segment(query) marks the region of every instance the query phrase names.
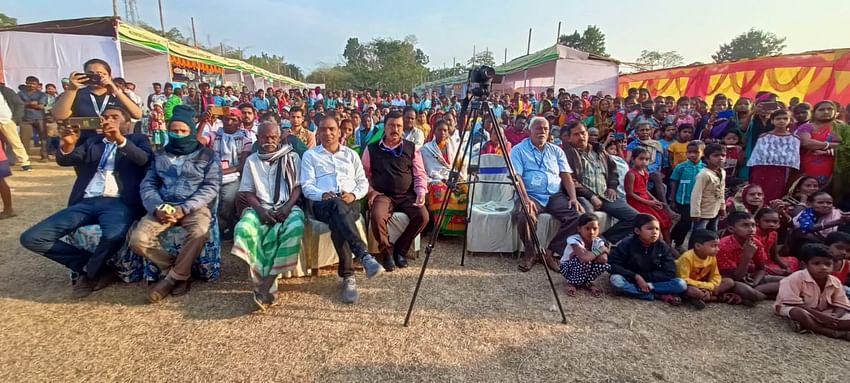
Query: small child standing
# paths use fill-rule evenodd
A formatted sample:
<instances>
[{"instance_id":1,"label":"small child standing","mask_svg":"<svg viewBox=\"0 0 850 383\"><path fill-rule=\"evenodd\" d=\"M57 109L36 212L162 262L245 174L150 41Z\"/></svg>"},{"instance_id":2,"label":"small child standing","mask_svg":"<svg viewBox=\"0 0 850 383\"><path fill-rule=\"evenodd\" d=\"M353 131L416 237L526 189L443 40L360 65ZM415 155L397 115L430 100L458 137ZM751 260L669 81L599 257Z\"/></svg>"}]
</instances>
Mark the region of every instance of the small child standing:
<instances>
[{"instance_id":1,"label":"small child standing","mask_svg":"<svg viewBox=\"0 0 850 383\"><path fill-rule=\"evenodd\" d=\"M699 310L705 309L705 301L717 301L719 297L733 289L736 283L730 278L722 278L718 268L716 258L719 248L719 238L715 232L699 229L692 234L695 245L693 249L684 253L676 261L678 274L688 285L685 295L689 303Z\"/></svg>"},{"instance_id":2,"label":"small child standing","mask_svg":"<svg viewBox=\"0 0 850 383\"><path fill-rule=\"evenodd\" d=\"M723 167L726 155L725 148L719 144L708 144L704 152L705 166L697 175L691 193L690 214L694 229L706 229L717 232L719 218L725 215L724 193L726 176ZM689 247L693 247L692 240Z\"/></svg>"},{"instance_id":3,"label":"small child standing","mask_svg":"<svg viewBox=\"0 0 850 383\"><path fill-rule=\"evenodd\" d=\"M587 288L593 296L600 296L602 292L593 282L604 272L609 270L610 266L607 262L609 250L603 239L599 237L599 228L598 217L592 213L586 213L579 217L578 224L578 233L567 238L567 244L560 262L560 271L567 281L566 291L568 296L575 296L577 288Z\"/></svg>"},{"instance_id":4,"label":"small child standing","mask_svg":"<svg viewBox=\"0 0 850 383\"><path fill-rule=\"evenodd\" d=\"M834 268L832 275L839 279L839 282L844 285L844 289L848 297L850 297L850 286L846 286L850 280L850 234L840 231L830 233L826 238L825 243L829 249L834 261Z\"/></svg>"},{"instance_id":5,"label":"small child standing","mask_svg":"<svg viewBox=\"0 0 850 383\"><path fill-rule=\"evenodd\" d=\"M771 208L764 207L758 210L755 216L757 227L756 235L765 247L769 258L765 265L767 274L771 275L786 276L799 269L799 264L797 259L793 256L785 257L780 257L778 249L778 231L781 225L780 216L779 212Z\"/></svg>"},{"instance_id":6,"label":"small child standing","mask_svg":"<svg viewBox=\"0 0 850 383\"><path fill-rule=\"evenodd\" d=\"M670 178L671 182L672 208L680 214L681 218L672 230L671 235L671 241L677 246L684 246L684 240L691 228L692 223L691 218L690 205L692 191L695 183L696 176L701 172L704 167L704 163L700 160L704 147L704 143L698 140L694 140L687 144L687 161L681 163L676 166L673 171Z\"/></svg>"},{"instance_id":7,"label":"small child standing","mask_svg":"<svg viewBox=\"0 0 850 383\"><path fill-rule=\"evenodd\" d=\"M694 127L688 124L682 124L678 128L677 140L669 145L667 150L669 155L671 167L675 168L677 166L681 163L687 161L687 147L690 141L693 137Z\"/></svg>"},{"instance_id":8,"label":"small child standing","mask_svg":"<svg viewBox=\"0 0 850 383\"><path fill-rule=\"evenodd\" d=\"M778 281L783 277L766 275L765 265L768 260L767 249L756 235L756 224L753 216L746 212L737 211L728 216L728 229L731 234L720 239L720 248L717 255L717 262L722 276L732 278L736 283L735 292L748 303L763 300L768 296L776 295L779 285Z\"/></svg>"},{"instance_id":9,"label":"small child standing","mask_svg":"<svg viewBox=\"0 0 850 383\"><path fill-rule=\"evenodd\" d=\"M740 145L741 137L737 129L729 129L723 133L722 141L727 153L726 160L724 164L724 168L727 172L727 176L732 177L737 174L737 169L739 165L739 161L743 159L743 149Z\"/></svg>"},{"instance_id":10,"label":"small child standing","mask_svg":"<svg viewBox=\"0 0 850 383\"><path fill-rule=\"evenodd\" d=\"M642 147L636 147L631 151L632 157L632 169L626 174L625 181L625 190L627 203L638 212L654 216L659 223L663 235L664 241L670 244L670 230L672 226L672 220L665 209L665 205L648 192L649 175L648 165L650 161L650 155L648 151Z\"/></svg>"},{"instance_id":11,"label":"small child standing","mask_svg":"<svg viewBox=\"0 0 850 383\"><path fill-rule=\"evenodd\" d=\"M163 105L160 101L153 104L153 109L150 113L149 120L149 138L154 150L165 145L166 143L165 119Z\"/></svg>"},{"instance_id":12,"label":"small child standing","mask_svg":"<svg viewBox=\"0 0 850 383\"><path fill-rule=\"evenodd\" d=\"M610 282L614 290L618 293L644 300L653 300L658 298L672 305L679 305L681 301L680 295L686 291L688 285L678 276L671 248L664 241L659 241L661 228L658 221L654 216L646 214L638 214L634 220L634 235L625 239L618 244L609 257L610 271Z\"/></svg>"},{"instance_id":13,"label":"small child standing","mask_svg":"<svg viewBox=\"0 0 850 383\"><path fill-rule=\"evenodd\" d=\"M771 121L773 125L773 130L760 136L753 149L746 166L750 167L750 182L759 185L763 188L765 200L769 202L783 198L786 190L791 173L800 169L800 162L801 142L798 137L789 132L790 116L786 110L777 110L771 114Z\"/></svg>"},{"instance_id":14,"label":"small child standing","mask_svg":"<svg viewBox=\"0 0 850 383\"><path fill-rule=\"evenodd\" d=\"M830 274L833 270L834 262L828 247L822 244L809 243L802 246L798 256L804 264L805 268L794 273L780 282L780 286L773 309L777 315L789 319L792 329L799 333L812 332L817 334L850 341L850 303L838 279Z\"/></svg>"}]
</instances>

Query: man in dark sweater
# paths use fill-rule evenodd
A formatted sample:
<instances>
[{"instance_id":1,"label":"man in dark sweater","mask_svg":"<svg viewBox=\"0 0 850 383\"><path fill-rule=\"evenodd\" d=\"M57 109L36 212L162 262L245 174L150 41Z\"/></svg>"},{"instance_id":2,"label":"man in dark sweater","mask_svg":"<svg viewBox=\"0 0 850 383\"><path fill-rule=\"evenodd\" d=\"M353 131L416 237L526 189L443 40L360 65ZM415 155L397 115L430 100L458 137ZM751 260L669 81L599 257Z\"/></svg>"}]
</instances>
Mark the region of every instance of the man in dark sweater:
<instances>
[{"instance_id":1,"label":"man in dark sweater","mask_svg":"<svg viewBox=\"0 0 850 383\"><path fill-rule=\"evenodd\" d=\"M103 123L102 131L79 143L81 133L78 128L63 128L60 150L56 155L56 162L61 166L73 166L77 171L77 178L72 189L68 207L55 213L24 232L19 239L23 247L63 265L80 274L80 278L73 287L73 297L81 298L102 287L111 279L105 267L107 260L120 250L132 223L143 215L145 211L140 196L139 187L152 156L152 150L146 136L135 134L122 135L122 129L130 120L128 113L119 106L107 105L101 116ZM100 240L93 254L79 249L59 240L64 236L72 233L80 227L98 223L102 233Z\"/></svg>"},{"instance_id":2,"label":"man in dark sweater","mask_svg":"<svg viewBox=\"0 0 850 383\"><path fill-rule=\"evenodd\" d=\"M370 225L377 240L385 269L390 272L397 266L402 269L407 266L406 255L416 237L426 226L429 216L425 204L425 197L427 190L427 177L420 152L411 141L403 140L404 132L403 114L394 110L384 118L384 136L379 142L368 145L363 154L362 161L366 176L370 182L370 190L367 196L370 208ZM389 240L388 223L394 212L401 212L408 216L409 223L394 245Z\"/></svg>"}]
</instances>

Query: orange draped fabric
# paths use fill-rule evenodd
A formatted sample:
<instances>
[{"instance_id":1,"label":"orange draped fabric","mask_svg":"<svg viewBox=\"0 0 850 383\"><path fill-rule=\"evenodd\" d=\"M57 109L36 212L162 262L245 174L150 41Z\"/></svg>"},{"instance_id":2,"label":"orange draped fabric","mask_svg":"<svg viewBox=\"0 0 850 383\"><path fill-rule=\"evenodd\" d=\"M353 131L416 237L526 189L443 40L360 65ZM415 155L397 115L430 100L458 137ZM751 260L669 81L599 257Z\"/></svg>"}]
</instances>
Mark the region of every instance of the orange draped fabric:
<instances>
[{"instance_id":1,"label":"orange draped fabric","mask_svg":"<svg viewBox=\"0 0 850 383\"><path fill-rule=\"evenodd\" d=\"M835 49L797 54L768 57L714 64L708 64L635 73L620 75L618 91L621 96L625 96L629 88L647 88L653 96L693 97L698 96L708 99L721 92L730 98L753 97L760 91L770 91L779 95L780 100L787 102L791 97L799 97L801 101L813 103L825 99L832 99L843 104L850 103L850 49Z\"/></svg>"}]
</instances>

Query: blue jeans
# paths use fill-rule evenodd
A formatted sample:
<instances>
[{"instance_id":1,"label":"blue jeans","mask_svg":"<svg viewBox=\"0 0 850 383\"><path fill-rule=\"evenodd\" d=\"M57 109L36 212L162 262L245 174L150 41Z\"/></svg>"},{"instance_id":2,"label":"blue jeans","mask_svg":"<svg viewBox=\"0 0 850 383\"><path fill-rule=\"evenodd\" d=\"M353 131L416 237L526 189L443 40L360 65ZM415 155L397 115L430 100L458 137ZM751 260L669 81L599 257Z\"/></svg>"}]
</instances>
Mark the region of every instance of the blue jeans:
<instances>
[{"instance_id":1,"label":"blue jeans","mask_svg":"<svg viewBox=\"0 0 850 383\"><path fill-rule=\"evenodd\" d=\"M97 197L85 199L52 215L24 232L20 238L22 246L65 266L71 270L92 279L96 278L106 263L123 246L128 231L133 221L133 212L118 198ZM98 224L103 233L93 254L58 240L66 235L71 234L80 227Z\"/></svg>"},{"instance_id":2,"label":"blue jeans","mask_svg":"<svg viewBox=\"0 0 850 383\"><path fill-rule=\"evenodd\" d=\"M651 291L647 293L642 292L636 284L629 281L623 276L618 274L611 274L609 280L615 292L644 300L654 300L654 294L664 294L679 295L685 292L687 288L686 282L680 278L675 278L667 281L648 283L650 287Z\"/></svg>"}]
</instances>

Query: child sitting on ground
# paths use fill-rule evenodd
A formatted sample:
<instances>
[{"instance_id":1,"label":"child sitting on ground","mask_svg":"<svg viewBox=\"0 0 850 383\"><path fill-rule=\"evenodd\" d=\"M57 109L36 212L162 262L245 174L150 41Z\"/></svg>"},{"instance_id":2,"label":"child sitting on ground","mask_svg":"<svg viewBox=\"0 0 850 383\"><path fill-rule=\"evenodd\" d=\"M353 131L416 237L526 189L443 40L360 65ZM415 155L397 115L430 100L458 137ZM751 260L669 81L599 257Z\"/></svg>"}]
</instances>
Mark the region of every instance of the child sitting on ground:
<instances>
[{"instance_id":1,"label":"child sitting on ground","mask_svg":"<svg viewBox=\"0 0 850 383\"><path fill-rule=\"evenodd\" d=\"M802 245L798 256L806 268L794 273L780 282L780 288L775 301L774 308L776 314L789 319L793 330L800 333L810 332L835 338L850 340L850 302L837 278L831 275L834 264L829 248L824 245L815 243L810 243Z\"/></svg>"},{"instance_id":2,"label":"child sitting on ground","mask_svg":"<svg viewBox=\"0 0 850 383\"><path fill-rule=\"evenodd\" d=\"M634 235L627 238L619 243L609 257L610 271L610 282L615 292L632 297L647 300L653 300L658 298L672 305L679 305L681 301L680 295L686 291L688 285L678 276L675 263L670 247L664 242L660 240L660 225L654 216L646 214L637 214L634 220Z\"/></svg>"},{"instance_id":3,"label":"child sitting on ground","mask_svg":"<svg viewBox=\"0 0 850 383\"><path fill-rule=\"evenodd\" d=\"M832 275L839 279L839 282L844 285L844 289L848 297L850 297L850 286L847 285L850 280L850 234L841 231L837 231L827 235L825 242L829 249L834 261L834 268Z\"/></svg>"},{"instance_id":4,"label":"child sitting on ground","mask_svg":"<svg viewBox=\"0 0 850 383\"><path fill-rule=\"evenodd\" d=\"M706 301L717 301L719 297L731 291L736 283L731 279L722 277L717 266L716 255L719 249L719 239L716 233L701 229L693 231L694 243L694 249L688 251L675 261L679 277L683 279L688 285L685 295L687 302L693 305L698 310L704 309Z\"/></svg>"},{"instance_id":5,"label":"child sitting on ground","mask_svg":"<svg viewBox=\"0 0 850 383\"><path fill-rule=\"evenodd\" d=\"M567 238L567 244L560 262L560 271L567 281L566 291L568 296L575 296L577 288L587 288L593 296L600 296L603 291L592 283L604 272L609 270L610 266L607 262L609 249L604 240L598 236L599 232L598 217L592 213L587 213L580 216L578 222L578 233Z\"/></svg>"},{"instance_id":6,"label":"child sitting on ground","mask_svg":"<svg viewBox=\"0 0 850 383\"><path fill-rule=\"evenodd\" d=\"M800 269L799 268L798 260L792 256L781 257L779 254L778 243L778 231L781 226L780 216L779 212L771 208L764 207L758 210L755 216L755 220L757 225L757 237L765 247L769 258L765 265L767 274L771 275L786 276Z\"/></svg>"},{"instance_id":7,"label":"child sitting on ground","mask_svg":"<svg viewBox=\"0 0 850 383\"><path fill-rule=\"evenodd\" d=\"M746 212L738 211L728 215L728 230L730 234L720 240L720 247L717 257L718 266L722 276L731 278L737 283L734 292L741 296L742 302L747 304L765 299L766 297L775 295L778 290L780 277L776 276L766 276L765 264L768 259L766 248L756 235L756 224L753 216Z\"/></svg>"}]
</instances>

